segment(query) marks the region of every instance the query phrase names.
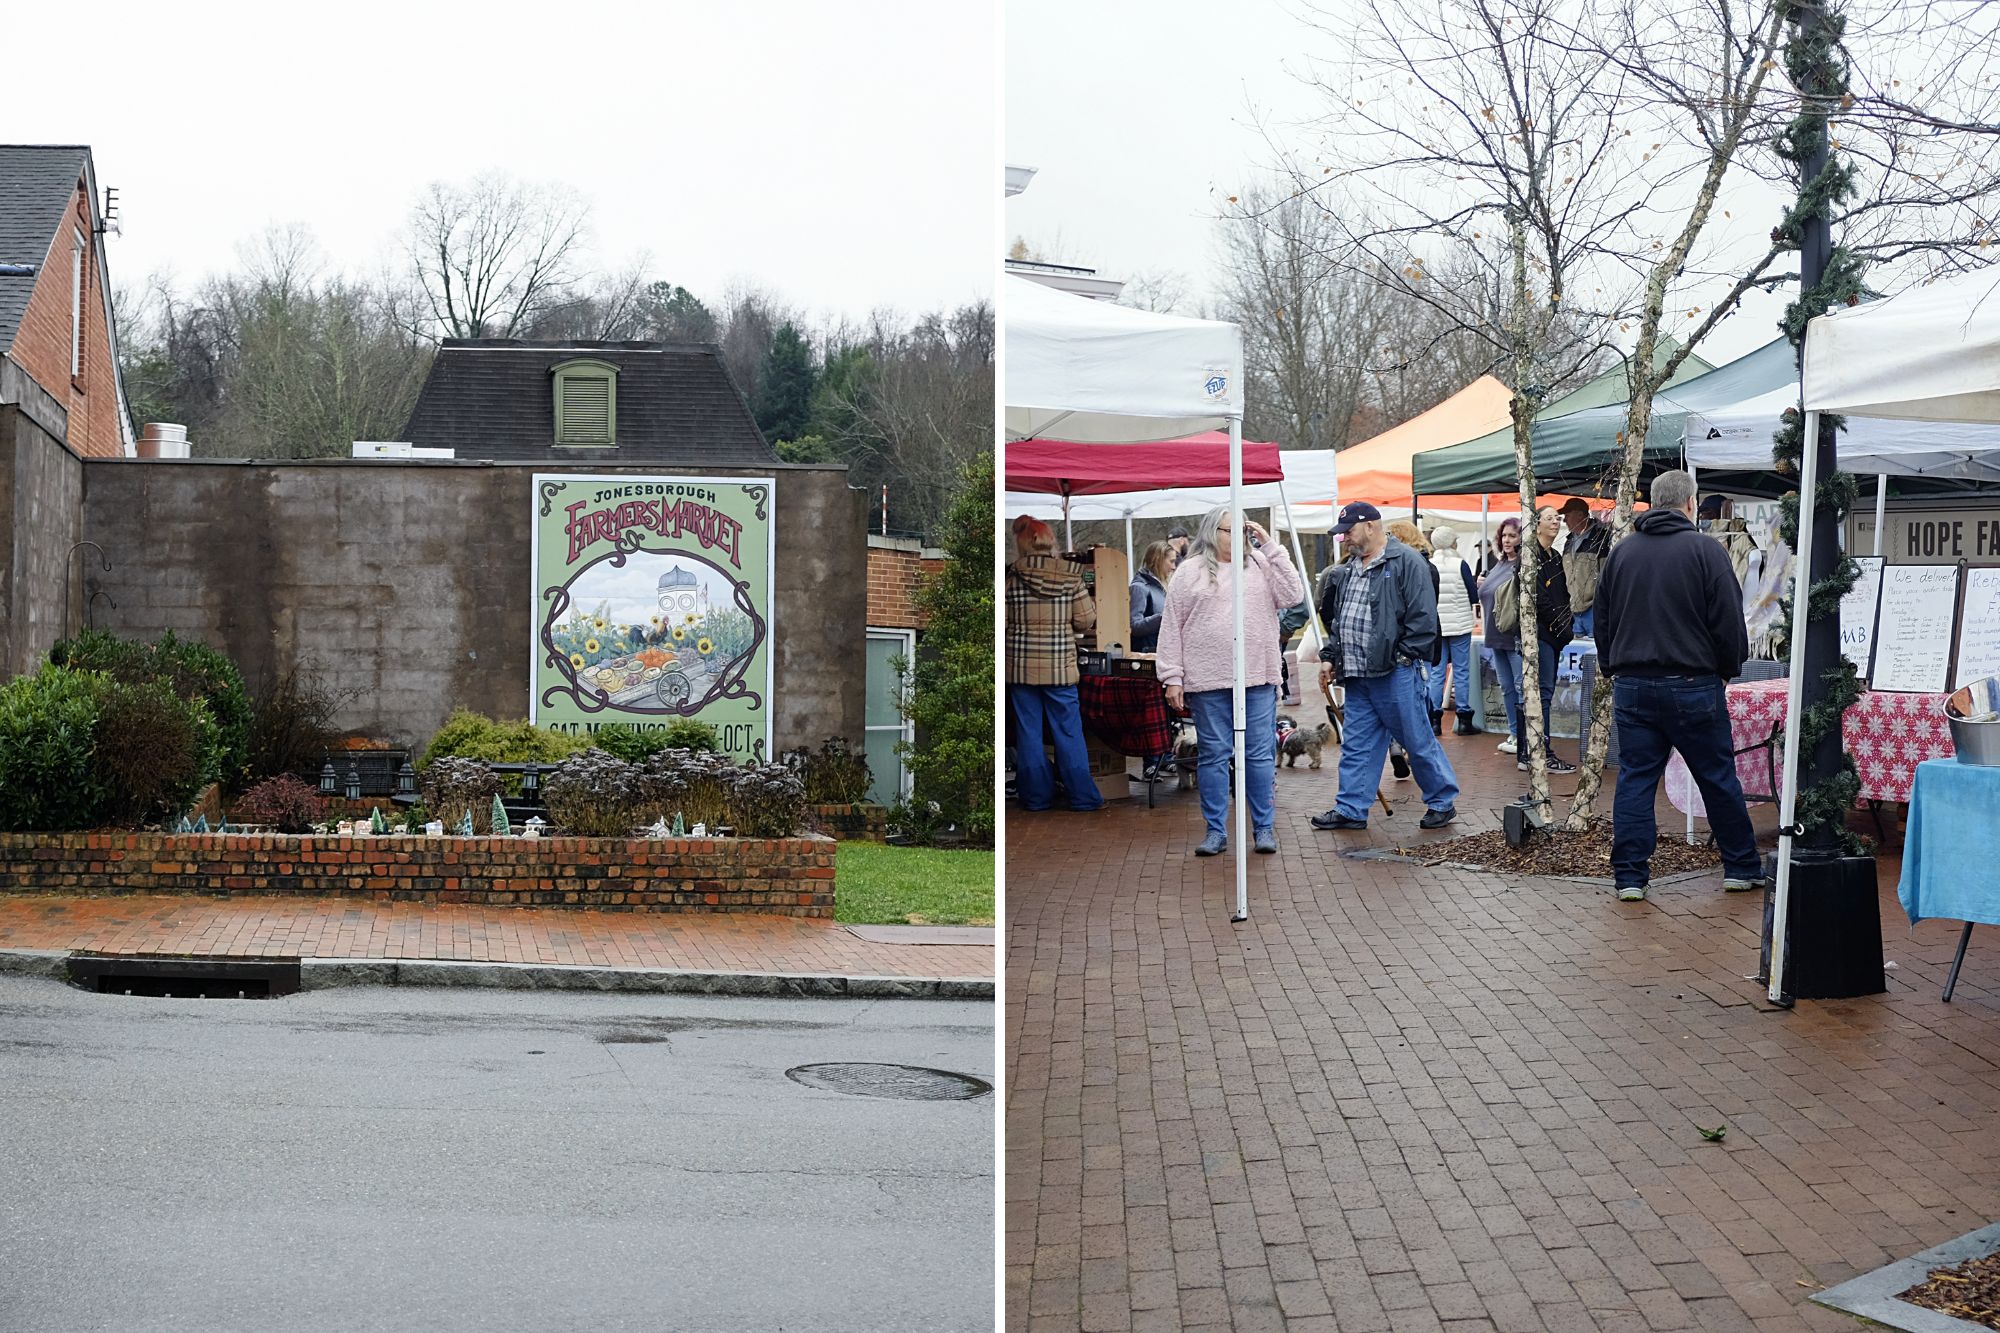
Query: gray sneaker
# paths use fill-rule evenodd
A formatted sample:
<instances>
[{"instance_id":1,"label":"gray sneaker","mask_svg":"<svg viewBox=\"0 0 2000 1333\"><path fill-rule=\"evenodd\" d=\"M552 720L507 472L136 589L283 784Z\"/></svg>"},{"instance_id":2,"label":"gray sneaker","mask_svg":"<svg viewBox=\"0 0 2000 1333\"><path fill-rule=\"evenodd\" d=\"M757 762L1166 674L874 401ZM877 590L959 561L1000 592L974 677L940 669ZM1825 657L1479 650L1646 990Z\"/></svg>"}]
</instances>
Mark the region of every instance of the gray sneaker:
<instances>
[{"instance_id":1,"label":"gray sneaker","mask_svg":"<svg viewBox=\"0 0 2000 1333\"><path fill-rule=\"evenodd\" d=\"M1620 902L1633 902L1644 901L1646 897L1646 886L1640 885L1628 885L1617 888L1617 897Z\"/></svg>"},{"instance_id":2,"label":"gray sneaker","mask_svg":"<svg viewBox=\"0 0 2000 1333\"><path fill-rule=\"evenodd\" d=\"M1769 880L1761 875L1752 877L1724 877L1723 890L1731 893L1761 891L1769 887Z\"/></svg>"},{"instance_id":3,"label":"gray sneaker","mask_svg":"<svg viewBox=\"0 0 2000 1333\"><path fill-rule=\"evenodd\" d=\"M1198 857L1209 857L1220 855L1227 847L1227 840L1223 835L1210 833L1195 849L1193 854Z\"/></svg>"},{"instance_id":4,"label":"gray sneaker","mask_svg":"<svg viewBox=\"0 0 2000 1333\"><path fill-rule=\"evenodd\" d=\"M1274 830L1267 829L1256 831L1253 836L1253 850L1260 854L1276 854L1278 847Z\"/></svg>"}]
</instances>

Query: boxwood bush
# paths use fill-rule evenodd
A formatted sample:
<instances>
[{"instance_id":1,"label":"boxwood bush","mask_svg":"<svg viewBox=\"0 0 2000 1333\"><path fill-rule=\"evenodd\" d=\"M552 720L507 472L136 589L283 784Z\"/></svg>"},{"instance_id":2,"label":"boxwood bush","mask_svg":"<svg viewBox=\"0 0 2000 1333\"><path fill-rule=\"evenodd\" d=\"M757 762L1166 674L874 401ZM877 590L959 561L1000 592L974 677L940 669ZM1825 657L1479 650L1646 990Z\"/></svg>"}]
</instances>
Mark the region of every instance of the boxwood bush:
<instances>
[{"instance_id":1,"label":"boxwood bush","mask_svg":"<svg viewBox=\"0 0 2000 1333\"><path fill-rule=\"evenodd\" d=\"M239 669L227 656L201 642L181 640L170 631L152 643L122 639L103 630L88 630L55 644L50 653L51 664L76 670L100 672L127 686L161 682L183 700L201 702L214 724L202 766L231 791L240 790L248 778L248 753L254 710Z\"/></svg>"},{"instance_id":2,"label":"boxwood bush","mask_svg":"<svg viewBox=\"0 0 2000 1333\"><path fill-rule=\"evenodd\" d=\"M109 681L101 673L72 671L49 664L32 676L20 677L0 687L0 829L11 831L58 831L88 828L103 822L113 795L94 762L100 701Z\"/></svg>"},{"instance_id":3,"label":"boxwood bush","mask_svg":"<svg viewBox=\"0 0 2000 1333\"><path fill-rule=\"evenodd\" d=\"M555 763L591 746L586 738L551 729L535 727L525 720L499 721L465 709L455 710L429 743L416 767L426 769L439 759L447 756L476 759L491 763Z\"/></svg>"}]
</instances>

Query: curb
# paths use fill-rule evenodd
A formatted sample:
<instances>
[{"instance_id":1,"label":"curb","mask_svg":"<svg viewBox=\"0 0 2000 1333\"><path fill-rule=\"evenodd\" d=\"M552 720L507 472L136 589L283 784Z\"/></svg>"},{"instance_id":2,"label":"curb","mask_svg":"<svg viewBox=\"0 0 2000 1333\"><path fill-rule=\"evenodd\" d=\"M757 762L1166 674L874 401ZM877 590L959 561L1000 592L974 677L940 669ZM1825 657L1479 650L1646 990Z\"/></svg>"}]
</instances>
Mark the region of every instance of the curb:
<instances>
[{"instance_id":1,"label":"curb","mask_svg":"<svg viewBox=\"0 0 2000 1333\"><path fill-rule=\"evenodd\" d=\"M990 978L913 977L771 972L730 972L436 960L308 959L300 960L301 991L353 986L409 986L689 994L761 997L994 999L996 982ZM0 973L67 980L69 950L0 949Z\"/></svg>"}]
</instances>

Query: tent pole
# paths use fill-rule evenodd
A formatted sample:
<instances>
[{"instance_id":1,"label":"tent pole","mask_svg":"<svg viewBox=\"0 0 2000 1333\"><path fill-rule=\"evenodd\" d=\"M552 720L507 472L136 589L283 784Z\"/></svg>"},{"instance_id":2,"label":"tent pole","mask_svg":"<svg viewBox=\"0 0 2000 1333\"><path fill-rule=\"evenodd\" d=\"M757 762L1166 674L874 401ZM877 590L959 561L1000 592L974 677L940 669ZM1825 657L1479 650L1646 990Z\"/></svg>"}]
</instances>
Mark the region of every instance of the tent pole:
<instances>
[{"instance_id":1,"label":"tent pole","mask_svg":"<svg viewBox=\"0 0 2000 1333\"><path fill-rule=\"evenodd\" d=\"M1883 554L1886 501L1886 491L1887 473L1880 473L1878 477L1876 493L1874 544L1874 555L1879 557Z\"/></svg>"},{"instance_id":2,"label":"tent pole","mask_svg":"<svg viewBox=\"0 0 2000 1333\"><path fill-rule=\"evenodd\" d=\"M1804 438L1809 445L1801 451L1797 551L1792 602L1792 618L1780 808L1776 882L1774 887L1770 968L1767 997L1772 1004L1780 1004L1788 992L1785 977L1791 862L1800 760L1800 701L1805 654L1807 613L1812 582L1811 547L1818 450L1813 444L1818 438L1820 412L1809 409L1804 413Z\"/></svg>"},{"instance_id":3,"label":"tent pole","mask_svg":"<svg viewBox=\"0 0 2000 1333\"><path fill-rule=\"evenodd\" d=\"M1070 514L1070 489L1066 481L1062 489L1062 505L1064 529L1064 550L1074 552L1073 531Z\"/></svg>"},{"instance_id":4,"label":"tent pole","mask_svg":"<svg viewBox=\"0 0 2000 1333\"><path fill-rule=\"evenodd\" d=\"M1136 578L1137 571L1134 556L1133 523L1131 512L1128 507L1124 517L1125 542L1128 573Z\"/></svg>"},{"instance_id":5,"label":"tent pole","mask_svg":"<svg viewBox=\"0 0 2000 1333\"><path fill-rule=\"evenodd\" d=\"M1307 575L1307 568L1297 528L1290 510L1287 497L1281 480L1278 484L1278 495L1284 518L1285 526L1290 536L1299 576L1306 589L1306 600L1309 610L1308 628L1315 634L1314 649L1325 642L1324 629L1320 622L1317 607ZM1302 703L1308 697L1303 680L1297 683Z\"/></svg>"},{"instance_id":6,"label":"tent pole","mask_svg":"<svg viewBox=\"0 0 2000 1333\"><path fill-rule=\"evenodd\" d=\"M1483 654L1469 648L1467 654L1469 669L1469 689L1473 700L1474 724L1483 732L1487 730L1487 720L1484 712L1485 690L1483 683ZM1490 496L1483 492L1480 497L1481 533L1477 558L1472 562L1476 583L1484 577L1483 563L1488 553L1488 532ZM1482 648L1486 627L1482 625Z\"/></svg>"},{"instance_id":7,"label":"tent pole","mask_svg":"<svg viewBox=\"0 0 2000 1333\"><path fill-rule=\"evenodd\" d=\"M1240 416L1229 420L1230 505L1232 520L1234 667L1232 685L1235 821L1235 909L1230 920L1237 923L1247 920L1248 813L1247 809L1246 712L1244 618L1244 596L1248 543L1244 530L1241 498L1242 476L1242 441Z\"/></svg>"}]
</instances>

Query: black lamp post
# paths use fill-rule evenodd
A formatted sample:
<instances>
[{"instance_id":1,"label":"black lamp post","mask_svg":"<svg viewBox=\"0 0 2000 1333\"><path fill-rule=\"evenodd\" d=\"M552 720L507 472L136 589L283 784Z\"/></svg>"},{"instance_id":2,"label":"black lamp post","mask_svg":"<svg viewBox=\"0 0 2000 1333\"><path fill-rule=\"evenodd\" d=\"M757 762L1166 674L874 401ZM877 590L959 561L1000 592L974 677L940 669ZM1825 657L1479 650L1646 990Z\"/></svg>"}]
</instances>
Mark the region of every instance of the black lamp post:
<instances>
[{"instance_id":1,"label":"black lamp post","mask_svg":"<svg viewBox=\"0 0 2000 1333\"><path fill-rule=\"evenodd\" d=\"M319 791L324 796L331 797L337 792L337 780L335 770L331 763L330 756L324 756L325 761L319 777Z\"/></svg>"}]
</instances>

